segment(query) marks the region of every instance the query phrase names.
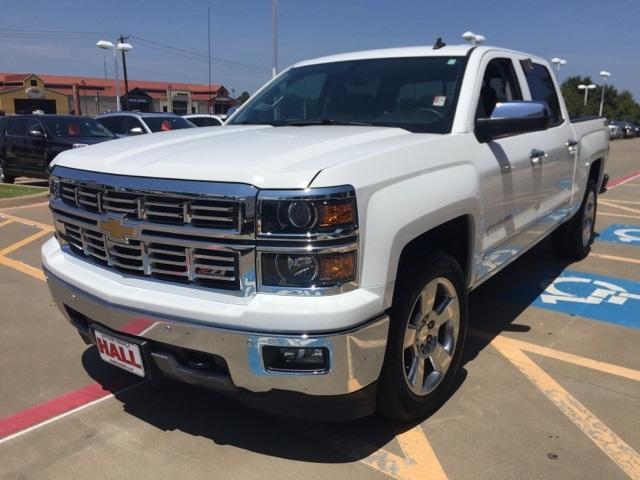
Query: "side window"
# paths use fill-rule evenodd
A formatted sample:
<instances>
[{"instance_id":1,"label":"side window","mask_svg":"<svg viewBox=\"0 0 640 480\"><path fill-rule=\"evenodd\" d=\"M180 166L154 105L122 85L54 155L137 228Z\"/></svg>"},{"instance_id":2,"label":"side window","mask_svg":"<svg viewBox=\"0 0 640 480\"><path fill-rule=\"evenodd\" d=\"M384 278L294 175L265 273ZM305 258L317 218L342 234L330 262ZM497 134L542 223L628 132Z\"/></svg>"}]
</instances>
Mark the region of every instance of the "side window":
<instances>
[{"instance_id":1,"label":"side window","mask_svg":"<svg viewBox=\"0 0 640 480\"><path fill-rule=\"evenodd\" d=\"M558 97L556 89L551 76L548 70L544 65L533 63L529 60L523 60L521 62L525 75L527 83L531 92L532 100L546 103L548 107L550 116L550 126L561 124L563 120Z\"/></svg>"},{"instance_id":2,"label":"side window","mask_svg":"<svg viewBox=\"0 0 640 480\"><path fill-rule=\"evenodd\" d=\"M476 112L476 118L486 118L490 117L497 103L518 100L522 100L522 95L512 61L506 58L497 58L490 61L487 65L482 83L478 105Z\"/></svg>"},{"instance_id":3,"label":"side window","mask_svg":"<svg viewBox=\"0 0 640 480\"><path fill-rule=\"evenodd\" d=\"M112 133L121 135L126 133L123 117L118 117L112 116L114 117L108 117L100 119L99 118L99 122L106 128L112 132Z\"/></svg>"},{"instance_id":4,"label":"side window","mask_svg":"<svg viewBox=\"0 0 640 480\"><path fill-rule=\"evenodd\" d=\"M28 119L20 118L11 120L8 128L7 133L11 135L17 135L26 136L28 133L28 129L30 122Z\"/></svg>"}]
</instances>

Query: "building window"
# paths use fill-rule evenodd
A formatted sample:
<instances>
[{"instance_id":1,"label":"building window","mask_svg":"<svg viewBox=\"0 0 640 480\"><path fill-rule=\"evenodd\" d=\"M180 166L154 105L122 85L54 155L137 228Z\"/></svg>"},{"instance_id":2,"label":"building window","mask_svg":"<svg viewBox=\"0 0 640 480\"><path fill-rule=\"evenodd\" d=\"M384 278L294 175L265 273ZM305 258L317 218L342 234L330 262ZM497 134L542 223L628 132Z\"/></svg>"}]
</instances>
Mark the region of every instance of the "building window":
<instances>
[{"instance_id":1,"label":"building window","mask_svg":"<svg viewBox=\"0 0 640 480\"><path fill-rule=\"evenodd\" d=\"M166 112L164 113L168 112L168 108L166 105L162 107L163 111L164 112Z\"/></svg>"},{"instance_id":2,"label":"building window","mask_svg":"<svg viewBox=\"0 0 640 480\"><path fill-rule=\"evenodd\" d=\"M196 108L197 107L193 106L191 108L191 113L194 114L196 113Z\"/></svg>"},{"instance_id":3,"label":"building window","mask_svg":"<svg viewBox=\"0 0 640 480\"><path fill-rule=\"evenodd\" d=\"M30 80L30 85L34 87L37 86L37 80L33 79Z\"/></svg>"}]
</instances>

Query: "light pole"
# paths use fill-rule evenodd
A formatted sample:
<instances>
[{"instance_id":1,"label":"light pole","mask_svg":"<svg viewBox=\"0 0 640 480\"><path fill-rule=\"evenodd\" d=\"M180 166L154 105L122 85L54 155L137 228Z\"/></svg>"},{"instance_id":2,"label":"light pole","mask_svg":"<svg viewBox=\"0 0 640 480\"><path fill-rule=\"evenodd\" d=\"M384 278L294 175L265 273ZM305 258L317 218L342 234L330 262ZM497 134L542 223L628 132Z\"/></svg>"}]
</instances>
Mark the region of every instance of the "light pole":
<instances>
[{"instance_id":1,"label":"light pole","mask_svg":"<svg viewBox=\"0 0 640 480\"><path fill-rule=\"evenodd\" d=\"M588 94L589 90L592 90L596 88L595 84L584 85L586 84L580 84L577 89L584 90L584 106L588 105L587 104L588 98Z\"/></svg>"},{"instance_id":2,"label":"light pole","mask_svg":"<svg viewBox=\"0 0 640 480\"><path fill-rule=\"evenodd\" d=\"M562 66L564 66L568 63L567 62L565 59L557 58L559 57L555 57L551 59L551 63L552 63L557 66L556 67L556 68L559 73L561 65Z\"/></svg>"},{"instance_id":3,"label":"light pole","mask_svg":"<svg viewBox=\"0 0 640 480\"><path fill-rule=\"evenodd\" d=\"M272 77L275 77L277 75L278 65L278 39L277 10L278 4L277 0L272 0L272 57Z\"/></svg>"},{"instance_id":4,"label":"light pole","mask_svg":"<svg viewBox=\"0 0 640 480\"><path fill-rule=\"evenodd\" d=\"M119 43L115 44L111 42L103 40L97 42L96 46L101 49L112 49L114 56L115 79L115 83L116 105L117 111L121 111L120 93L119 82L119 73L117 57L117 52L119 51L124 52L129 51L133 48L131 44L125 43Z\"/></svg>"},{"instance_id":5,"label":"light pole","mask_svg":"<svg viewBox=\"0 0 640 480\"><path fill-rule=\"evenodd\" d=\"M599 116L601 117L603 113L603 109L605 92L606 86L607 78L611 76L611 73L604 70L600 72L600 75L603 81L602 84L601 100L600 101Z\"/></svg>"}]
</instances>

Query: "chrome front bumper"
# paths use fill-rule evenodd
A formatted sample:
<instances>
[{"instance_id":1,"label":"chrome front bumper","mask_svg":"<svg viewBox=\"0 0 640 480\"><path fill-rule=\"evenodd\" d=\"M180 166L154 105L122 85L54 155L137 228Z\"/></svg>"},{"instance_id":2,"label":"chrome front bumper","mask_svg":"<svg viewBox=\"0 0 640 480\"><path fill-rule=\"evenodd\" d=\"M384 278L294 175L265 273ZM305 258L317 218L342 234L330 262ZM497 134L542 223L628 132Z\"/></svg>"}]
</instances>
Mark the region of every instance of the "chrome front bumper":
<instances>
[{"instance_id":1,"label":"chrome front bumper","mask_svg":"<svg viewBox=\"0 0 640 480\"><path fill-rule=\"evenodd\" d=\"M253 392L266 392L276 390L295 392L311 395L333 396L354 393L374 383L379 377L385 353L389 322L389 317L384 314L351 330L332 333L307 335L303 333L283 334L258 333L213 327L184 318L165 317L112 304L78 289L45 270L48 284L54 300L66 319L79 329L78 318L84 319L86 326L95 323L119 333L156 344L176 347L223 357L228 367L230 388L244 389ZM266 370L262 360L261 350L264 345L307 347L325 347L329 350L330 362L328 371L321 373L291 372L277 372ZM186 382L193 378L190 373L171 359L158 355L153 355L157 365L165 372Z\"/></svg>"}]
</instances>

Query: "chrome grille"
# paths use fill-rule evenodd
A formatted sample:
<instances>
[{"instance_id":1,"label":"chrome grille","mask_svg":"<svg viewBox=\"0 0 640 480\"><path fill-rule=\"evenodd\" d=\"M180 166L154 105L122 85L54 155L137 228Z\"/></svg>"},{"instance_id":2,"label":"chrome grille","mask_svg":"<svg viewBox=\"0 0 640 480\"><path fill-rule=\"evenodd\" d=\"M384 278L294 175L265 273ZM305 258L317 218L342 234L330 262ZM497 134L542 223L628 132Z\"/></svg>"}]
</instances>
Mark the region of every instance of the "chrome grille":
<instances>
[{"instance_id":1,"label":"chrome grille","mask_svg":"<svg viewBox=\"0 0 640 480\"><path fill-rule=\"evenodd\" d=\"M107 174L55 166L51 174L52 194L50 201L58 239L67 251L95 264L130 275L213 289L222 289L237 296L248 296L256 291L256 275L255 212L257 188L250 185L191 180L176 180Z\"/></svg>"},{"instance_id":2,"label":"chrome grille","mask_svg":"<svg viewBox=\"0 0 640 480\"><path fill-rule=\"evenodd\" d=\"M238 202L224 199L205 199L181 195L139 191L123 191L105 186L86 185L68 181L60 181L60 197L67 205L98 213L118 213L125 214L126 218L178 225L187 224L198 227L240 230L240 220L240 212Z\"/></svg>"},{"instance_id":3,"label":"chrome grille","mask_svg":"<svg viewBox=\"0 0 640 480\"><path fill-rule=\"evenodd\" d=\"M58 221L64 228L65 239L74 252L90 258L103 265L112 267L125 273L148 276L164 280L192 283L214 288L239 289L239 253L218 248L198 248L166 243L148 242L130 239L126 243L112 240L96 228L90 228L63 221Z\"/></svg>"}]
</instances>

